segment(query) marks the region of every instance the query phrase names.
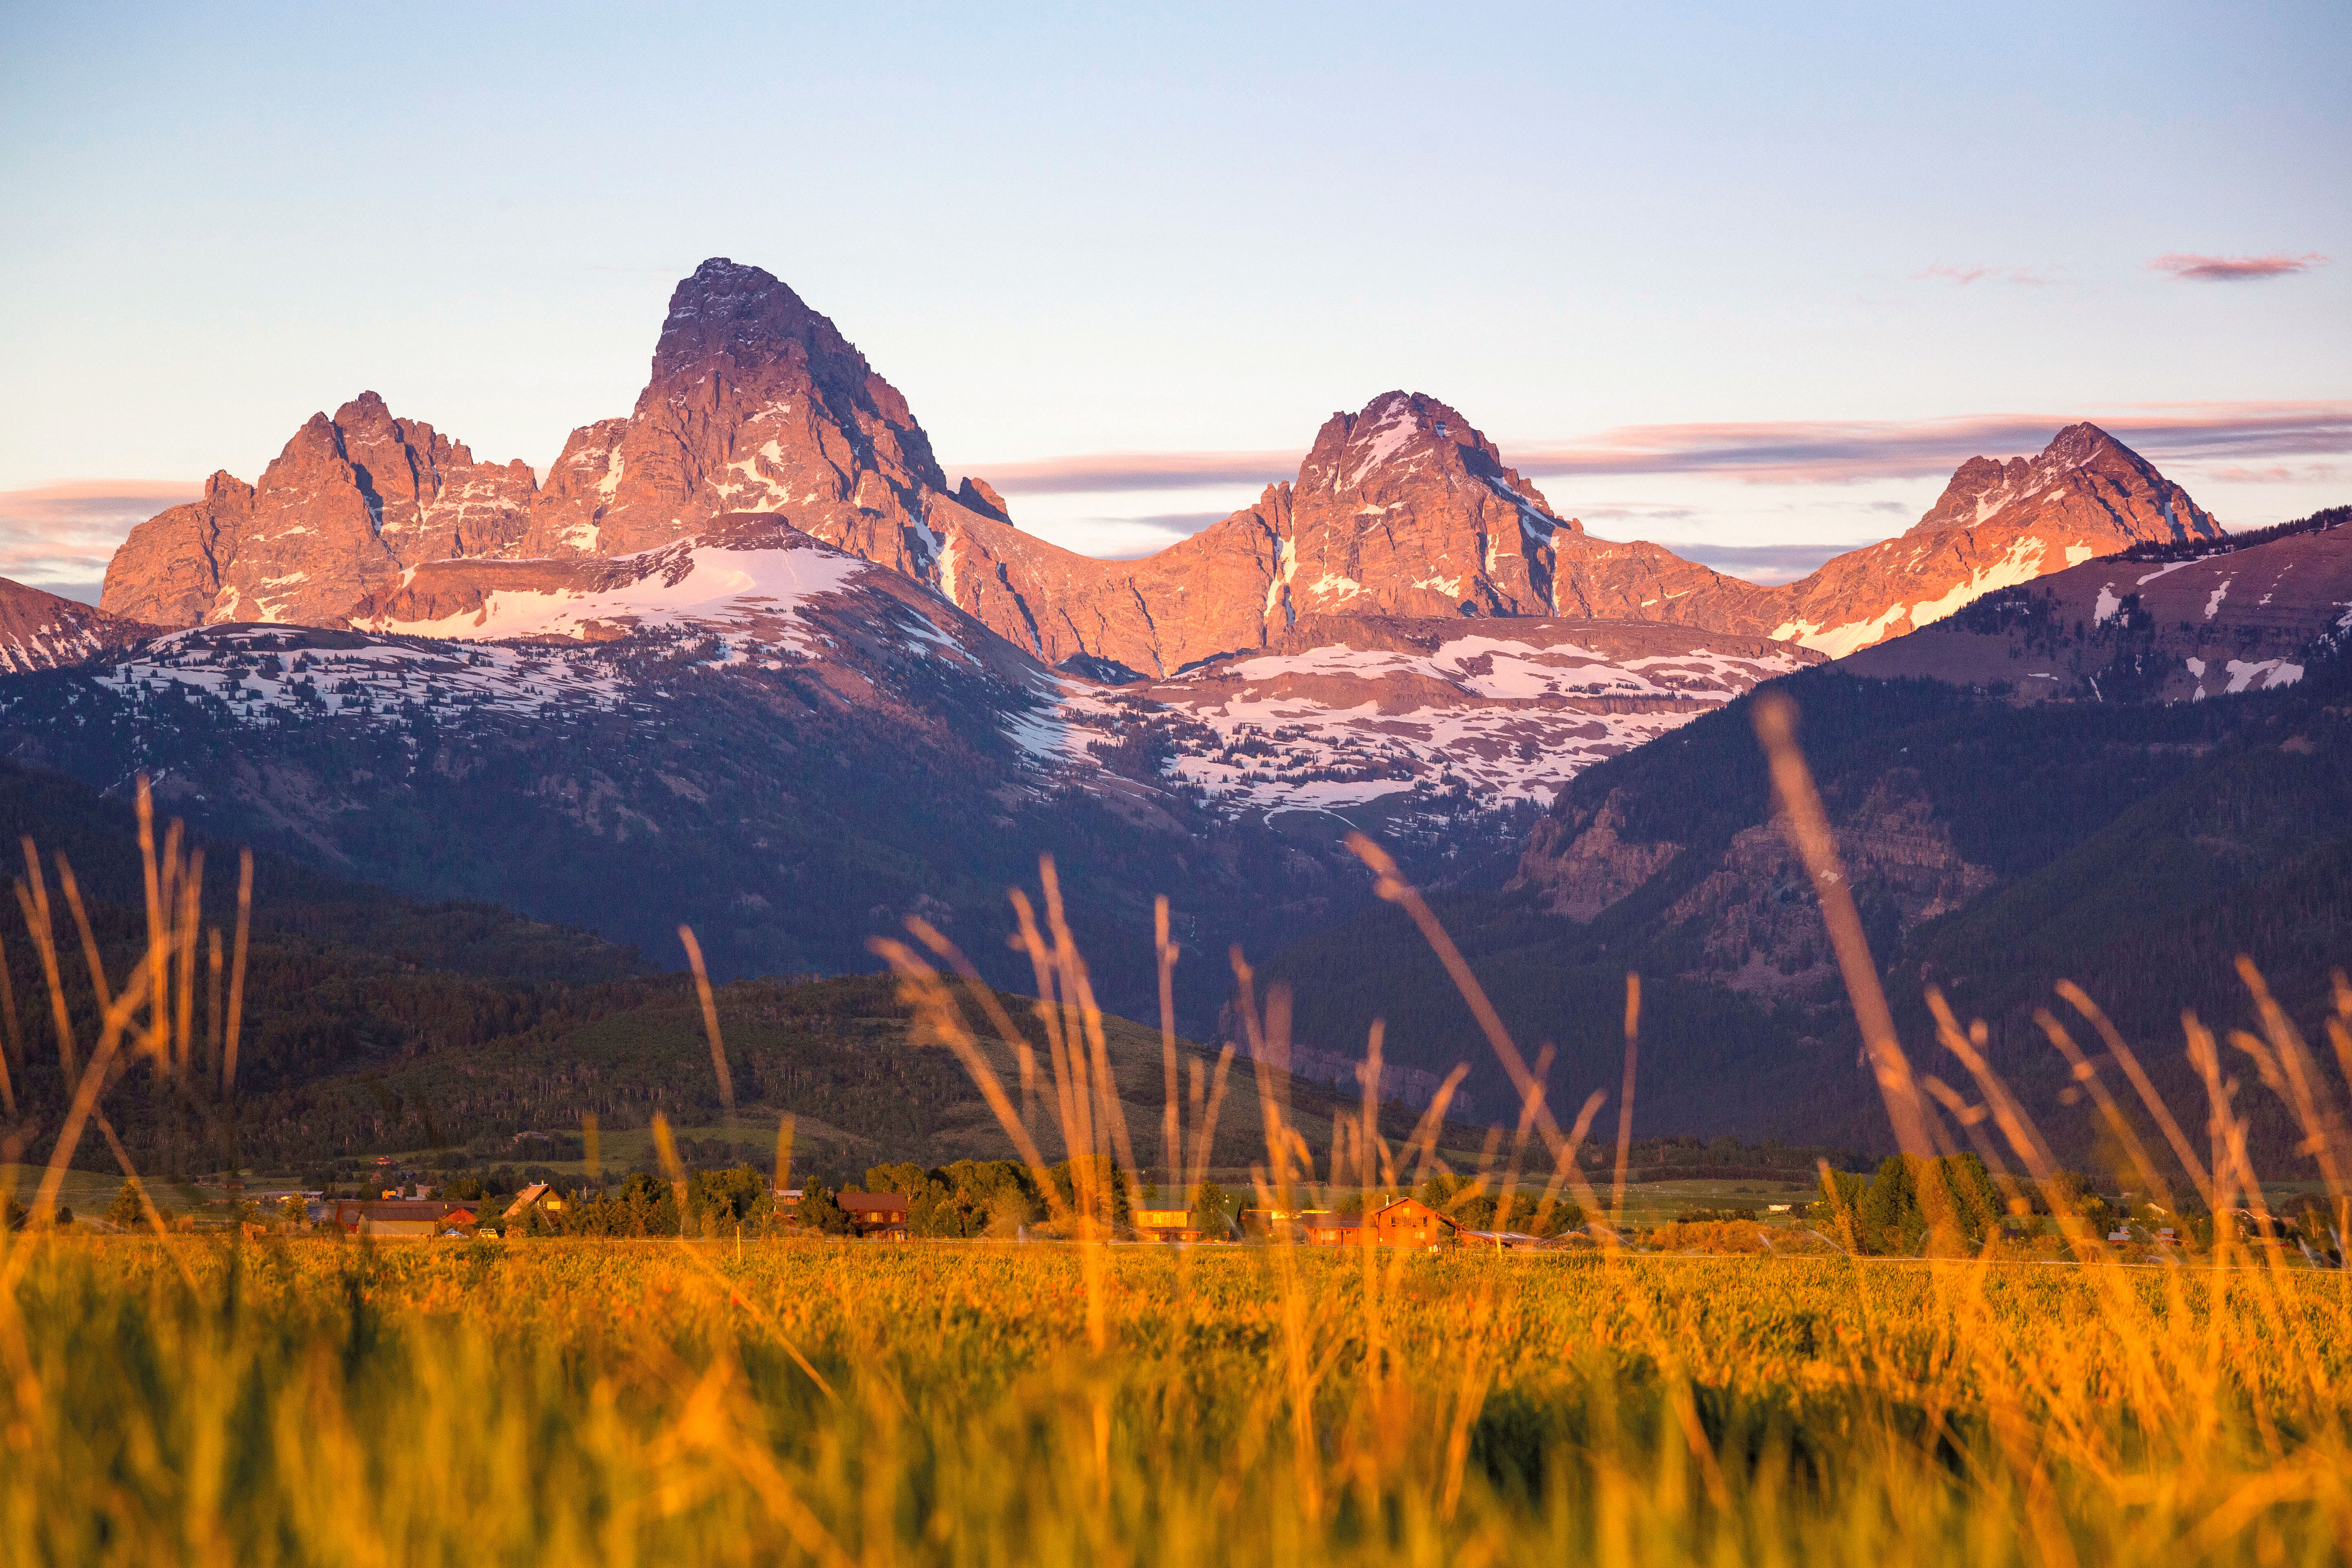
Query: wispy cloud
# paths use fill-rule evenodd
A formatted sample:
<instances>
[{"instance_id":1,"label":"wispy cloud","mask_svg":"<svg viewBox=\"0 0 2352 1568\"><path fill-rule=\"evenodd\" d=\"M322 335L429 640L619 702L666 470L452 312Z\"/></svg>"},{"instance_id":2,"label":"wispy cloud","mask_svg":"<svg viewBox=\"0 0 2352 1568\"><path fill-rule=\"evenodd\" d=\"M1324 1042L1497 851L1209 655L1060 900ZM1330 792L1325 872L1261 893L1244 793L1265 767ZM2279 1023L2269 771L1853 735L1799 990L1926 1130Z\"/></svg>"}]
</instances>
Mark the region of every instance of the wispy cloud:
<instances>
[{"instance_id":1,"label":"wispy cloud","mask_svg":"<svg viewBox=\"0 0 2352 1568\"><path fill-rule=\"evenodd\" d=\"M2037 451L2063 426L2086 416L2156 462L2352 453L2352 400L2320 403L2220 403L2128 405L2116 409L2040 414L1982 415L1916 421L1796 421L1628 426L1567 441L1504 443L1504 458L1523 471L1538 478L1706 472L1757 483L1831 483L1942 476L1970 456L2003 457Z\"/></svg>"},{"instance_id":2,"label":"wispy cloud","mask_svg":"<svg viewBox=\"0 0 2352 1568\"><path fill-rule=\"evenodd\" d=\"M1829 560L1860 546L1851 542L1807 542L1741 546L1703 542L1660 542L1679 555L1726 574L1769 584L1795 581L1811 574Z\"/></svg>"},{"instance_id":3,"label":"wispy cloud","mask_svg":"<svg viewBox=\"0 0 2352 1568\"><path fill-rule=\"evenodd\" d=\"M982 477L1005 495L1183 489L1215 485L1274 483L1295 478L1302 457L1298 451L1118 452L1050 458L1024 462L965 464L958 468Z\"/></svg>"},{"instance_id":4,"label":"wispy cloud","mask_svg":"<svg viewBox=\"0 0 2352 1568\"><path fill-rule=\"evenodd\" d=\"M132 526L169 506L198 499L203 489L200 481L110 480L68 480L39 487L0 491L0 574L59 593L89 589L92 593L117 545Z\"/></svg>"},{"instance_id":5,"label":"wispy cloud","mask_svg":"<svg viewBox=\"0 0 2352 1568\"><path fill-rule=\"evenodd\" d=\"M1974 415L1906 421L1843 420L1727 422L1625 426L1582 437L1501 442L1505 461L1535 479L1629 475L1708 474L1756 483L1818 484L1942 477L1970 456L2005 457L2037 452L2064 426L2087 417L2156 462L2352 455L2352 400L2306 403L2237 402L2130 405L2059 412ZM1295 477L1301 453L1275 451L1180 451L1082 455L1015 463L964 465L1009 494L1189 489L1217 484L1262 484Z\"/></svg>"},{"instance_id":6,"label":"wispy cloud","mask_svg":"<svg viewBox=\"0 0 2352 1568\"><path fill-rule=\"evenodd\" d=\"M2299 256L2273 255L2232 258L2187 253L2168 253L2147 263L2149 269L2166 273L2181 281L2247 281L2304 273L2326 261L2327 258L2317 253L2306 253Z\"/></svg>"},{"instance_id":7,"label":"wispy cloud","mask_svg":"<svg viewBox=\"0 0 2352 1568\"><path fill-rule=\"evenodd\" d=\"M2205 469L2201 477L2210 481L2228 483L2330 483L2339 479L2339 469L2333 464L2309 464L2297 467L2281 464L2259 468L2239 465L2231 465Z\"/></svg>"},{"instance_id":8,"label":"wispy cloud","mask_svg":"<svg viewBox=\"0 0 2352 1568\"><path fill-rule=\"evenodd\" d=\"M1989 279L2029 286L2044 286L2056 282L2055 269L2041 269L2021 267L1978 265L1958 266L1937 264L1912 275L1914 280L1931 279L1946 281L1963 287Z\"/></svg>"}]
</instances>

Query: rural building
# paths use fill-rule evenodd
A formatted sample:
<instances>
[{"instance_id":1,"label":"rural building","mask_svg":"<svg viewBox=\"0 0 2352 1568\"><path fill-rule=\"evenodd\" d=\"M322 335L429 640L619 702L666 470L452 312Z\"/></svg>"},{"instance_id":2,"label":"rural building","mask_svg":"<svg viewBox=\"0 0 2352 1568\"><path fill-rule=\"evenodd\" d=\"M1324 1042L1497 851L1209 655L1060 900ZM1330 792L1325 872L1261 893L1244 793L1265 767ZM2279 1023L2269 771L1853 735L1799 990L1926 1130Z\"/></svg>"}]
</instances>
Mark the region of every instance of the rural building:
<instances>
[{"instance_id":1,"label":"rural building","mask_svg":"<svg viewBox=\"0 0 2352 1568\"><path fill-rule=\"evenodd\" d=\"M535 1209L550 1214L561 1213L565 1206L565 1201L548 1184L533 1184L522 1188L504 1212L502 1217L507 1220L517 1220Z\"/></svg>"},{"instance_id":2,"label":"rural building","mask_svg":"<svg viewBox=\"0 0 2352 1568\"><path fill-rule=\"evenodd\" d=\"M413 1200L368 1201L364 1200L340 1200L333 1205L330 1223L343 1234L382 1237L432 1237L450 1229L472 1227L478 1217L470 1206L456 1203Z\"/></svg>"},{"instance_id":3,"label":"rural building","mask_svg":"<svg viewBox=\"0 0 2352 1568\"><path fill-rule=\"evenodd\" d=\"M835 1199L849 1219L856 1235L876 1238L903 1240L908 1238L911 1203L905 1194L894 1193L875 1194L843 1192Z\"/></svg>"},{"instance_id":4,"label":"rural building","mask_svg":"<svg viewBox=\"0 0 2352 1568\"><path fill-rule=\"evenodd\" d=\"M1362 1215L1342 1215L1328 1211L1307 1211L1298 1215L1297 1222L1300 1238L1310 1245L1329 1246L1348 1245L1364 1239Z\"/></svg>"},{"instance_id":5,"label":"rural building","mask_svg":"<svg viewBox=\"0 0 2352 1568\"><path fill-rule=\"evenodd\" d=\"M1369 1244L1394 1247L1436 1248L1457 1237L1460 1228L1456 1222L1413 1197L1402 1197L1364 1216L1362 1240Z\"/></svg>"},{"instance_id":6,"label":"rural building","mask_svg":"<svg viewBox=\"0 0 2352 1568\"><path fill-rule=\"evenodd\" d=\"M1133 1227L1149 1238L1162 1241L1198 1241L1202 1235L1190 1211L1182 1208L1137 1208L1130 1213Z\"/></svg>"}]
</instances>

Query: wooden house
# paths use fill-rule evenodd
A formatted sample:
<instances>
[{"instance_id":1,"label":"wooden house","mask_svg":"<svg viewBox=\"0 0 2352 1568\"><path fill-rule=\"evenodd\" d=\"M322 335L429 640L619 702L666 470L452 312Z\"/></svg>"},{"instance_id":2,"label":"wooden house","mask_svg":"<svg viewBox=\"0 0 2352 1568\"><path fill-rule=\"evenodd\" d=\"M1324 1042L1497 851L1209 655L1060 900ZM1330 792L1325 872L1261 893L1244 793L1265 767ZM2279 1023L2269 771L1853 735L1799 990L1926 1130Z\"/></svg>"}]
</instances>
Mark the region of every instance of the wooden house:
<instances>
[{"instance_id":1,"label":"wooden house","mask_svg":"<svg viewBox=\"0 0 2352 1568\"><path fill-rule=\"evenodd\" d=\"M1326 1246L1342 1246L1366 1239L1363 1233L1364 1220L1362 1215L1339 1214L1329 1211L1307 1211L1298 1215L1297 1222L1300 1239L1310 1245Z\"/></svg>"},{"instance_id":2,"label":"wooden house","mask_svg":"<svg viewBox=\"0 0 2352 1568\"><path fill-rule=\"evenodd\" d=\"M905 1194L895 1193L873 1194L843 1191L835 1199L849 1219L855 1235L879 1239L905 1240L909 1234L910 1201Z\"/></svg>"},{"instance_id":3,"label":"wooden house","mask_svg":"<svg viewBox=\"0 0 2352 1568\"><path fill-rule=\"evenodd\" d=\"M1360 1240L1371 1245L1433 1249L1455 1240L1461 1231L1458 1223L1413 1197L1402 1197L1365 1215Z\"/></svg>"},{"instance_id":4,"label":"wooden house","mask_svg":"<svg viewBox=\"0 0 2352 1568\"><path fill-rule=\"evenodd\" d=\"M532 1184L521 1189L503 1213L502 1218L511 1221L520 1219L534 1208L551 1215L561 1213L565 1205L564 1199L547 1184Z\"/></svg>"}]
</instances>

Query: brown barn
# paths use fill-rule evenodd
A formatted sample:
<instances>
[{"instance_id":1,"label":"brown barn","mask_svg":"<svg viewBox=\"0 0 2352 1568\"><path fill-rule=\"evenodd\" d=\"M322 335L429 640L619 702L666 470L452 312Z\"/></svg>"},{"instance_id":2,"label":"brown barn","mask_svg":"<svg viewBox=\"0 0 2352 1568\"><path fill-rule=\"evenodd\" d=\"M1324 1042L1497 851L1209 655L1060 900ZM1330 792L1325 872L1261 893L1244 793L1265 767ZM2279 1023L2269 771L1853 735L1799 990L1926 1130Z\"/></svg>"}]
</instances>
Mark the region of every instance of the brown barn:
<instances>
[{"instance_id":1,"label":"brown barn","mask_svg":"<svg viewBox=\"0 0 2352 1568\"><path fill-rule=\"evenodd\" d=\"M478 1220L471 1207L458 1203L411 1200L372 1201L340 1200L334 1204L327 1223L343 1233L381 1237L432 1237L449 1229L469 1227Z\"/></svg>"},{"instance_id":2,"label":"brown barn","mask_svg":"<svg viewBox=\"0 0 2352 1568\"><path fill-rule=\"evenodd\" d=\"M835 1200L850 1220L855 1235L880 1239L906 1240L909 1233L910 1202L905 1194L895 1193L874 1194L842 1192Z\"/></svg>"}]
</instances>

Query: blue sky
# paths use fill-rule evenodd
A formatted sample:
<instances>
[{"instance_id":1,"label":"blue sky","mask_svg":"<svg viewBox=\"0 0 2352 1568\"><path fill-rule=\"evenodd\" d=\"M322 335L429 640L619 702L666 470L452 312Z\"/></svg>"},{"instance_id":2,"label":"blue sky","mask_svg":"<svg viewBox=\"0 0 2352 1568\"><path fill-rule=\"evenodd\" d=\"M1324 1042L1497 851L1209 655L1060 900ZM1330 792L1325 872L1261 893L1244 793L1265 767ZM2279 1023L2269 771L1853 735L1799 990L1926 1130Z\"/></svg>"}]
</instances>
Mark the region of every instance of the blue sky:
<instances>
[{"instance_id":1,"label":"blue sky","mask_svg":"<svg viewBox=\"0 0 2352 1568\"><path fill-rule=\"evenodd\" d=\"M2029 451L2067 417L2110 421L2232 526L2261 525L2352 496L2352 8L2309 6L1640 7L799 7L14 6L0 16L0 573L60 584L88 578L128 522L216 467L251 479L307 415L371 388L491 458L549 463L570 427L632 405L673 282L712 254L768 267L833 318L908 396L951 472L1009 473L1015 520L1079 549L1131 554L1244 501L1338 410L1401 386L1452 402L1600 535L1660 539L1764 575L1916 521L1958 456ZM1158 455L1154 464L1069 464L1103 453Z\"/></svg>"}]
</instances>

